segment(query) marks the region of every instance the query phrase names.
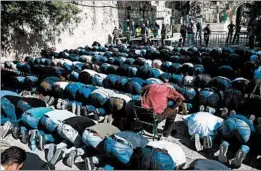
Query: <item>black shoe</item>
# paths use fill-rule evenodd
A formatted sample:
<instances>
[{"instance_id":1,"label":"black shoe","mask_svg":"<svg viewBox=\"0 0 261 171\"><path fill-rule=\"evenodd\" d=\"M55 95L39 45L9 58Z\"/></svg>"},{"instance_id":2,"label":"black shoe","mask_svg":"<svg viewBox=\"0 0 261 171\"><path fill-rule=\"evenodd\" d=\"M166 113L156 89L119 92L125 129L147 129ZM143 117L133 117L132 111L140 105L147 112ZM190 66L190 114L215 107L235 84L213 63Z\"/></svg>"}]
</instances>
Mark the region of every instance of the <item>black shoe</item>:
<instances>
[{"instance_id":1,"label":"black shoe","mask_svg":"<svg viewBox=\"0 0 261 171\"><path fill-rule=\"evenodd\" d=\"M59 149L57 149L53 157L50 162L50 163L54 165L59 161L62 159L63 151L60 147Z\"/></svg>"},{"instance_id":2,"label":"black shoe","mask_svg":"<svg viewBox=\"0 0 261 171\"><path fill-rule=\"evenodd\" d=\"M13 130L12 135L14 139L18 139L20 136L20 130L18 126L15 126Z\"/></svg>"},{"instance_id":3,"label":"black shoe","mask_svg":"<svg viewBox=\"0 0 261 171\"><path fill-rule=\"evenodd\" d=\"M85 163L85 169L88 170L94 170L95 166L94 168L94 165L92 157L86 157L84 161Z\"/></svg>"},{"instance_id":4,"label":"black shoe","mask_svg":"<svg viewBox=\"0 0 261 171\"><path fill-rule=\"evenodd\" d=\"M72 166L74 163L77 153L77 152L78 151L75 150L71 151L65 162L68 167L72 167Z\"/></svg>"},{"instance_id":5,"label":"black shoe","mask_svg":"<svg viewBox=\"0 0 261 171\"><path fill-rule=\"evenodd\" d=\"M88 112L85 106L81 106L81 111L83 112L81 112L83 116L88 117Z\"/></svg>"},{"instance_id":6,"label":"black shoe","mask_svg":"<svg viewBox=\"0 0 261 171\"><path fill-rule=\"evenodd\" d=\"M98 112L96 110L92 113L94 113L94 120L98 121L99 119Z\"/></svg>"},{"instance_id":7,"label":"black shoe","mask_svg":"<svg viewBox=\"0 0 261 171\"><path fill-rule=\"evenodd\" d=\"M21 136L21 142L24 144L28 144L29 140L29 132L27 131L22 131Z\"/></svg>"},{"instance_id":8,"label":"black shoe","mask_svg":"<svg viewBox=\"0 0 261 171\"><path fill-rule=\"evenodd\" d=\"M226 156L228 149L228 147L226 145L222 144L221 143L219 151L218 160L222 163L227 163L228 159L227 161L227 156Z\"/></svg>"},{"instance_id":9,"label":"black shoe","mask_svg":"<svg viewBox=\"0 0 261 171\"><path fill-rule=\"evenodd\" d=\"M237 169L241 167L242 161L245 159L246 155L241 149L236 153L236 157L232 160L231 166L234 168L238 168Z\"/></svg>"},{"instance_id":10,"label":"black shoe","mask_svg":"<svg viewBox=\"0 0 261 171\"><path fill-rule=\"evenodd\" d=\"M2 127L0 131L1 135L2 140L3 139L9 134L13 132L12 129L13 131L13 124L9 121L7 121Z\"/></svg>"}]
</instances>

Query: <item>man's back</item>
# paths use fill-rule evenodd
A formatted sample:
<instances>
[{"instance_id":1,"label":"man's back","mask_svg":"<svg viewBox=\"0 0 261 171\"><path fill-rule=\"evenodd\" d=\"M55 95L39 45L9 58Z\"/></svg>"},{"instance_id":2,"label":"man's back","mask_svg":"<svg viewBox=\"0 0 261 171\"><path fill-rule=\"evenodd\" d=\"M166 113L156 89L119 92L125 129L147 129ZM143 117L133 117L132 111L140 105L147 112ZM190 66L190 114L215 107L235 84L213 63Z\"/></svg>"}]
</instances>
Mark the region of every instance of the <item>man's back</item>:
<instances>
[{"instance_id":1,"label":"man's back","mask_svg":"<svg viewBox=\"0 0 261 171\"><path fill-rule=\"evenodd\" d=\"M142 92L142 102L141 100L142 107L149 109L154 109L155 112L159 114L161 114L167 108L168 100L168 99L177 100L184 100L184 97L180 94L170 87L164 84L153 84L151 85L150 85L143 87Z\"/></svg>"}]
</instances>

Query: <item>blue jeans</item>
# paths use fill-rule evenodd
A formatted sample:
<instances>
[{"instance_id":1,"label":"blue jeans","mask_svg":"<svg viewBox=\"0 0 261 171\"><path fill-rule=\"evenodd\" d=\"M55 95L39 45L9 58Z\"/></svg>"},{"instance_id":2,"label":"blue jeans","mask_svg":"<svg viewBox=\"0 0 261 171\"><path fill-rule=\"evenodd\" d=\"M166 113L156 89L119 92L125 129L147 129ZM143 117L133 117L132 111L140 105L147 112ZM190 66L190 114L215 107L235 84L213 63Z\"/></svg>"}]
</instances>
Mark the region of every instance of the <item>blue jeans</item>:
<instances>
[{"instance_id":1,"label":"blue jeans","mask_svg":"<svg viewBox=\"0 0 261 171\"><path fill-rule=\"evenodd\" d=\"M193 46L195 44L194 39L194 34L187 34L188 36L188 44L189 46Z\"/></svg>"},{"instance_id":2,"label":"blue jeans","mask_svg":"<svg viewBox=\"0 0 261 171\"><path fill-rule=\"evenodd\" d=\"M148 140L140 134L130 131L124 131L114 134L115 135L125 139L126 140L131 144L134 149L138 148L142 148L144 146L148 143Z\"/></svg>"},{"instance_id":3,"label":"blue jeans","mask_svg":"<svg viewBox=\"0 0 261 171\"><path fill-rule=\"evenodd\" d=\"M53 110L52 108L44 107L39 107L37 108L33 108L28 110L24 113L22 115L21 121L25 124L31 128L36 129L38 128L38 125L40 120L44 115L44 114Z\"/></svg>"},{"instance_id":4,"label":"blue jeans","mask_svg":"<svg viewBox=\"0 0 261 171\"><path fill-rule=\"evenodd\" d=\"M2 111L1 116L3 113L6 117L7 118L11 120L17 120L17 117L15 112L16 108L15 107L11 102L11 101L6 98L2 97L4 98L1 98L1 109ZM1 119L1 124L2 122L2 117ZM3 122L5 122L4 120Z\"/></svg>"},{"instance_id":5,"label":"blue jeans","mask_svg":"<svg viewBox=\"0 0 261 171\"><path fill-rule=\"evenodd\" d=\"M92 105L87 105L85 106L88 112L88 113L97 112L98 115L101 116L105 116L106 114L105 109L103 108L97 108Z\"/></svg>"},{"instance_id":6,"label":"blue jeans","mask_svg":"<svg viewBox=\"0 0 261 171\"><path fill-rule=\"evenodd\" d=\"M183 83L183 76L174 74L172 74L170 79L170 83L171 82L178 85L182 85Z\"/></svg>"},{"instance_id":7,"label":"blue jeans","mask_svg":"<svg viewBox=\"0 0 261 171\"><path fill-rule=\"evenodd\" d=\"M194 72L196 75L204 73L205 69L204 71L204 66L202 65L195 65L194 68Z\"/></svg>"},{"instance_id":8,"label":"blue jeans","mask_svg":"<svg viewBox=\"0 0 261 171\"><path fill-rule=\"evenodd\" d=\"M244 144L248 143L251 134L251 130L247 123L239 119L235 118L227 118L223 123L222 135L224 138L225 139L230 139L235 136L236 136L240 143Z\"/></svg>"},{"instance_id":9,"label":"blue jeans","mask_svg":"<svg viewBox=\"0 0 261 171\"><path fill-rule=\"evenodd\" d=\"M89 97L90 97L91 93L96 89L94 86L84 86L80 88L79 88L77 92L76 93L76 100L85 103L83 102L87 102Z\"/></svg>"},{"instance_id":10,"label":"blue jeans","mask_svg":"<svg viewBox=\"0 0 261 171\"><path fill-rule=\"evenodd\" d=\"M121 91L125 91L125 87L128 81L128 78L126 77L119 77L119 79L117 81L116 86L117 90Z\"/></svg>"},{"instance_id":11,"label":"blue jeans","mask_svg":"<svg viewBox=\"0 0 261 171\"><path fill-rule=\"evenodd\" d=\"M182 65L179 63L172 63L174 64L170 65L169 70L170 73L174 73L177 74Z\"/></svg>"},{"instance_id":12,"label":"blue jeans","mask_svg":"<svg viewBox=\"0 0 261 171\"><path fill-rule=\"evenodd\" d=\"M201 105L213 107L215 108L219 106L219 104L220 98L218 93L217 93L212 89L206 89L208 88L204 89L200 92L199 99L199 104Z\"/></svg>"},{"instance_id":13,"label":"blue jeans","mask_svg":"<svg viewBox=\"0 0 261 171\"><path fill-rule=\"evenodd\" d=\"M40 120L40 124L47 130L50 132L55 132L58 125L59 124L57 124L51 120L48 116L43 116Z\"/></svg>"},{"instance_id":14,"label":"blue jeans","mask_svg":"<svg viewBox=\"0 0 261 171\"><path fill-rule=\"evenodd\" d=\"M82 141L83 141L85 145L95 148L102 142L102 139L98 136L95 135L91 132L87 130L85 130L82 135Z\"/></svg>"},{"instance_id":15,"label":"blue jeans","mask_svg":"<svg viewBox=\"0 0 261 171\"><path fill-rule=\"evenodd\" d=\"M136 77L128 81L126 87L126 91L124 91L132 94L135 95L140 95L141 90L144 83L144 81L142 79L138 78L137 79ZM139 79L141 80L138 80Z\"/></svg>"},{"instance_id":16,"label":"blue jeans","mask_svg":"<svg viewBox=\"0 0 261 171\"><path fill-rule=\"evenodd\" d=\"M102 88L103 84L103 80L105 80L97 74L95 74L92 78L91 82L92 80L92 85L97 86L101 86Z\"/></svg>"},{"instance_id":17,"label":"blue jeans","mask_svg":"<svg viewBox=\"0 0 261 171\"><path fill-rule=\"evenodd\" d=\"M6 90L1 90L0 92L0 96L1 98L5 96L11 95L12 96L19 96L20 98L20 95L15 92Z\"/></svg>"},{"instance_id":18,"label":"blue jeans","mask_svg":"<svg viewBox=\"0 0 261 171\"><path fill-rule=\"evenodd\" d=\"M140 166L142 170L150 170L148 169L155 170L173 170L176 168L176 164L175 163L169 154L165 153L159 149L155 149L151 147L147 146L146 146L141 150L142 154L142 159L140 162L141 165Z\"/></svg>"},{"instance_id":19,"label":"blue jeans","mask_svg":"<svg viewBox=\"0 0 261 171\"><path fill-rule=\"evenodd\" d=\"M79 81L79 73L74 71L73 70L70 74L70 80L73 81Z\"/></svg>"},{"instance_id":20,"label":"blue jeans","mask_svg":"<svg viewBox=\"0 0 261 171\"><path fill-rule=\"evenodd\" d=\"M66 97L72 100L76 100L76 94L79 89L84 86L84 84L79 82L75 82L68 84L65 88L64 93L65 97Z\"/></svg>"},{"instance_id":21,"label":"blue jeans","mask_svg":"<svg viewBox=\"0 0 261 171\"><path fill-rule=\"evenodd\" d=\"M126 164L129 162L131 157L133 153L133 149L131 145L130 145L128 141L120 139L113 137L109 137L105 140L104 149L106 153L109 157L112 157L116 159L121 163Z\"/></svg>"},{"instance_id":22,"label":"blue jeans","mask_svg":"<svg viewBox=\"0 0 261 171\"><path fill-rule=\"evenodd\" d=\"M110 75L106 75L108 76L104 79L103 84L103 86L106 88L115 89L117 80L121 77L117 75L108 74Z\"/></svg>"},{"instance_id":23,"label":"blue jeans","mask_svg":"<svg viewBox=\"0 0 261 171\"><path fill-rule=\"evenodd\" d=\"M161 74L159 70L155 68L151 68L149 69L150 75L150 77L155 78L159 78L159 77Z\"/></svg>"},{"instance_id":24,"label":"blue jeans","mask_svg":"<svg viewBox=\"0 0 261 171\"><path fill-rule=\"evenodd\" d=\"M220 77L216 77L212 79L211 84L211 85L220 90L224 90L229 88L230 86L230 82L232 82L228 79L227 79Z\"/></svg>"},{"instance_id":25,"label":"blue jeans","mask_svg":"<svg viewBox=\"0 0 261 171\"><path fill-rule=\"evenodd\" d=\"M101 95L97 93L92 93L90 96L90 103L95 106L98 107L103 107L106 102L107 102L108 98L106 98Z\"/></svg>"}]
</instances>

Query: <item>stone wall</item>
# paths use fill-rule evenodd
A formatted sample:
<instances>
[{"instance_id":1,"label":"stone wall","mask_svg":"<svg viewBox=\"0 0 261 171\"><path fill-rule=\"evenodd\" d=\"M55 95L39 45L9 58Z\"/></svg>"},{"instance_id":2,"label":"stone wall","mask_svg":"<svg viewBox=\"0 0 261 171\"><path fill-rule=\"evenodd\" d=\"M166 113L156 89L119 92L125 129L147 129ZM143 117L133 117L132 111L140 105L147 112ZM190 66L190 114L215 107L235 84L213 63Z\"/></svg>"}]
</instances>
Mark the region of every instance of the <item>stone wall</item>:
<instances>
[{"instance_id":1,"label":"stone wall","mask_svg":"<svg viewBox=\"0 0 261 171\"><path fill-rule=\"evenodd\" d=\"M21 36L17 36L18 42L16 39L11 53L5 53L1 51L1 61L19 59L23 57L28 55L33 56L40 56L40 51L46 43L50 46L55 46L58 51L69 49L76 48L80 46L91 45L93 41L97 41L103 44L107 43L110 39L112 33L115 26L119 27L119 20L117 6L117 1L78 1L78 6L82 11L80 15L82 19L81 23L77 26L74 27L74 29L70 30L66 27L59 37L56 37L55 45L50 42L40 42L42 41L40 37L36 36L31 40L29 44L35 46L28 48L25 42L27 40Z\"/></svg>"}]
</instances>

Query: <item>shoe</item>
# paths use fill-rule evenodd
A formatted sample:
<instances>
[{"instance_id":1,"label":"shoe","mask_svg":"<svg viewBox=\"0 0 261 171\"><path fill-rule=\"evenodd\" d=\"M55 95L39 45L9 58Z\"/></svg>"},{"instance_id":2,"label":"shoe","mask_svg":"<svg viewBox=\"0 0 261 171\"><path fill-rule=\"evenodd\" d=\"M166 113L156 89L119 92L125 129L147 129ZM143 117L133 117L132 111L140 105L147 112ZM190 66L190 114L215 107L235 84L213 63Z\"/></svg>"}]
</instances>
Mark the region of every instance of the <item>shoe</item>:
<instances>
[{"instance_id":1,"label":"shoe","mask_svg":"<svg viewBox=\"0 0 261 171\"><path fill-rule=\"evenodd\" d=\"M72 113L76 114L76 103L74 101L72 104Z\"/></svg>"},{"instance_id":2,"label":"shoe","mask_svg":"<svg viewBox=\"0 0 261 171\"><path fill-rule=\"evenodd\" d=\"M226 118L228 113L228 109L227 108L223 108L222 113L221 111L221 116L222 118Z\"/></svg>"},{"instance_id":3,"label":"shoe","mask_svg":"<svg viewBox=\"0 0 261 171\"><path fill-rule=\"evenodd\" d=\"M108 123L111 124L113 123L113 120L112 115L109 115L108 118Z\"/></svg>"},{"instance_id":4,"label":"shoe","mask_svg":"<svg viewBox=\"0 0 261 171\"><path fill-rule=\"evenodd\" d=\"M24 144L28 144L29 140L29 132L27 131L22 131L21 134L21 142Z\"/></svg>"},{"instance_id":5,"label":"shoe","mask_svg":"<svg viewBox=\"0 0 261 171\"><path fill-rule=\"evenodd\" d=\"M246 155L241 149L237 151L239 152L236 153L236 157L232 160L231 165L232 167L236 168L240 168L243 160L245 159Z\"/></svg>"},{"instance_id":6,"label":"shoe","mask_svg":"<svg viewBox=\"0 0 261 171\"><path fill-rule=\"evenodd\" d=\"M4 139L8 134L12 133L13 125L10 121L7 121L2 127L0 131L1 135L1 138Z\"/></svg>"},{"instance_id":7,"label":"shoe","mask_svg":"<svg viewBox=\"0 0 261 171\"><path fill-rule=\"evenodd\" d=\"M51 96L47 103L49 106L53 105L55 100L55 98Z\"/></svg>"},{"instance_id":8,"label":"shoe","mask_svg":"<svg viewBox=\"0 0 261 171\"><path fill-rule=\"evenodd\" d=\"M205 109L206 108L202 105L200 105L199 110L201 112L203 112Z\"/></svg>"},{"instance_id":9,"label":"shoe","mask_svg":"<svg viewBox=\"0 0 261 171\"><path fill-rule=\"evenodd\" d=\"M35 151L36 149L36 140L38 133L38 131L36 130L31 130L29 134L30 134L30 138L29 139L30 145L29 146L31 150L31 151Z\"/></svg>"},{"instance_id":10,"label":"shoe","mask_svg":"<svg viewBox=\"0 0 261 171\"><path fill-rule=\"evenodd\" d=\"M236 112L235 110L231 110L229 116L231 116L237 113Z\"/></svg>"},{"instance_id":11,"label":"shoe","mask_svg":"<svg viewBox=\"0 0 261 171\"><path fill-rule=\"evenodd\" d=\"M252 122L252 124L253 124L256 117L253 115L252 114L249 118L250 122Z\"/></svg>"},{"instance_id":12,"label":"shoe","mask_svg":"<svg viewBox=\"0 0 261 171\"><path fill-rule=\"evenodd\" d=\"M85 106L81 106L81 111L83 112L81 112L83 116L88 117L88 112Z\"/></svg>"},{"instance_id":13,"label":"shoe","mask_svg":"<svg viewBox=\"0 0 261 171\"><path fill-rule=\"evenodd\" d=\"M76 114L77 116L81 116L81 106L79 105L77 105Z\"/></svg>"},{"instance_id":14,"label":"shoe","mask_svg":"<svg viewBox=\"0 0 261 171\"><path fill-rule=\"evenodd\" d=\"M208 106L206 108L206 112L213 114L217 111L215 109Z\"/></svg>"},{"instance_id":15,"label":"shoe","mask_svg":"<svg viewBox=\"0 0 261 171\"><path fill-rule=\"evenodd\" d=\"M63 151L60 147L59 149L57 149L53 157L50 162L51 164L55 165L58 161L62 159Z\"/></svg>"},{"instance_id":16,"label":"shoe","mask_svg":"<svg viewBox=\"0 0 261 171\"><path fill-rule=\"evenodd\" d=\"M20 130L18 126L15 126L12 133L13 138L17 140L20 136Z\"/></svg>"},{"instance_id":17,"label":"shoe","mask_svg":"<svg viewBox=\"0 0 261 171\"><path fill-rule=\"evenodd\" d=\"M54 155L55 150L56 148L55 144L51 143L53 144L48 144L48 148L45 149L47 154L46 156L48 156L46 158L47 162L50 162Z\"/></svg>"},{"instance_id":18,"label":"shoe","mask_svg":"<svg viewBox=\"0 0 261 171\"><path fill-rule=\"evenodd\" d=\"M210 136L207 136L203 137L203 146L205 149L209 149L212 148L212 141Z\"/></svg>"},{"instance_id":19,"label":"shoe","mask_svg":"<svg viewBox=\"0 0 261 171\"><path fill-rule=\"evenodd\" d=\"M74 150L70 152L68 157L67 158L65 162L67 166L72 167L72 166L74 163L77 153L77 152L78 151Z\"/></svg>"},{"instance_id":20,"label":"shoe","mask_svg":"<svg viewBox=\"0 0 261 171\"><path fill-rule=\"evenodd\" d=\"M228 148L229 147L223 144L221 144L220 147L219 151L218 160L222 163L227 163L227 155L226 157L228 149Z\"/></svg>"},{"instance_id":21,"label":"shoe","mask_svg":"<svg viewBox=\"0 0 261 171\"><path fill-rule=\"evenodd\" d=\"M103 123L108 123L109 117L109 115L106 115L104 118Z\"/></svg>"},{"instance_id":22,"label":"shoe","mask_svg":"<svg viewBox=\"0 0 261 171\"><path fill-rule=\"evenodd\" d=\"M94 120L98 121L99 119L98 113L96 109L93 113L94 113Z\"/></svg>"},{"instance_id":23,"label":"shoe","mask_svg":"<svg viewBox=\"0 0 261 171\"><path fill-rule=\"evenodd\" d=\"M92 157L86 157L84 161L85 163L85 169L88 170L94 170L95 166L94 168L94 163Z\"/></svg>"},{"instance_id":24,"label":"shoe","mask_svg":"<svg viewBox=\"0 0 261 171\"><path fill-rule=\"evenodd\" d=\"M257 120L258 125L261 125L261 117L258 117Z\"/></svg>"},{"instance_id":25,"label":"shoe","mask_svg":"<svg viewBox=\"0 0 261 171\"><path fill-rule=\"evenodd\" d=\"M199 134L196 134L195 137L195 147L197 151L202 151L202 146L200 141L200 137Z\"/></svg>"},{"instance_id":26,"label":"shoe","mask_svg":"<svg viewBox=\"0 0 261 171\"><path fill-rule=\"evenodd\" d=\"M38 138L38 149L42 151L44 150L44 144L46 143L46 139L44 135L39 135Z\"/></svg>"}]
</instances>

